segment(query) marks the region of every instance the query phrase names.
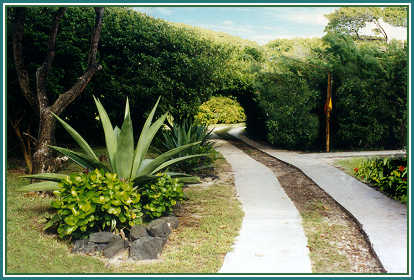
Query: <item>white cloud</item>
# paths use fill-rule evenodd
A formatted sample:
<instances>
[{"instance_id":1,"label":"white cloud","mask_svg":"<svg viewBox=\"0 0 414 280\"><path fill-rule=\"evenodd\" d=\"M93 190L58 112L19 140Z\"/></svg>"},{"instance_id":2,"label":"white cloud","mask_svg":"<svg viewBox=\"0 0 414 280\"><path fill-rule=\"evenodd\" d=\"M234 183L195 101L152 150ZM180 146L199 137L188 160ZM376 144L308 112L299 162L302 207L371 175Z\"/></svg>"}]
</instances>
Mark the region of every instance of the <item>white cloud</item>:
<instances>
[{"instance_id":1,"label":"white cloud","mask_svg":"<svg viewBox=\"0 0 414 280\"><path fill-rule=\"evenodd\" d=\"M316 25L320 26L324 26L329 22L324 15L334 11L335 7L325 7L321 8L315 7L297 7L293 8L281 7L276 7L272 8L266 8L269 14L277 18L282 19L286 21L301 24Z\"/></svg>"},{"instance_id":2,"label":"white cloud","mask_svg":"<svg viewBox=\"0 0 414 280\"><path fill-rule=\"evenodd\" d=\"M325 26L327 25L329 21L327 19L324 15L326 13L312 13L300 12L302 13L297 13L293 15L287 16L286 19L293 22L301 24L309 24L316 25Z\"/></svg>"},{"instance_id":3,"label":"white cloud","mask_svg":"<svg viewBox=\"0 0 414 280\"><path fill-rule=\"evenodd\" d=\"M163 15L171 15L173 13L171 9L166 8L162 7L158 7L154 9L159 13Z\"/></svg>"},{"instance_id":4,"label":"white cloud","mask_svg":"<svg viewBox=\"0 0 414 280\"><path fill-rule=\"evenodd\" d=\"M275 31L279 30L279 28L274 26L262 26L261 28L264 30Z\"/></svg>"},{"instance_id":5,"label":"white cloud","mask_svg":"<svg viewBox=\"0 0 414 280\"><path fill-rule=\"evenodd\" d=\"M225 25L231 25L234 23L230 20L226 20L222 23Z\"/></svg>"}]
</instances>

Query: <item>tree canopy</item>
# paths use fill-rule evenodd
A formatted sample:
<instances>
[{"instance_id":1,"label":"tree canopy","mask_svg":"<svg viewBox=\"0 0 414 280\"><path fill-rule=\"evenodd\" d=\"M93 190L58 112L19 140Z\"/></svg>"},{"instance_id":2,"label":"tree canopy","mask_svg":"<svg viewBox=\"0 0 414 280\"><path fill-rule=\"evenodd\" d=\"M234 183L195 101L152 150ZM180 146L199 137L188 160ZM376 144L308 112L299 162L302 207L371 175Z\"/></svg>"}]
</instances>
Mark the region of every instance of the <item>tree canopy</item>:
<instances>
[{"instance_id":1,"label":"tree canopy","mask_svg":"<svg viewBox=\"0 0 414 280\"><path fill-rule=\"evenodd\" d=\"M326 32L336 32L353 36L360 40L362 39L360 33L362 28L366 27L367 23L374 23L376 27L373 31L377 34L383 37L385 41L388 41L388 36L382 25L382 21L390 24L394 26L407 26L407 7L384 7L386 8L378 7L342 7L327 15L326 16L329 22L325 29Z\"/></svg>"}]
</instances>

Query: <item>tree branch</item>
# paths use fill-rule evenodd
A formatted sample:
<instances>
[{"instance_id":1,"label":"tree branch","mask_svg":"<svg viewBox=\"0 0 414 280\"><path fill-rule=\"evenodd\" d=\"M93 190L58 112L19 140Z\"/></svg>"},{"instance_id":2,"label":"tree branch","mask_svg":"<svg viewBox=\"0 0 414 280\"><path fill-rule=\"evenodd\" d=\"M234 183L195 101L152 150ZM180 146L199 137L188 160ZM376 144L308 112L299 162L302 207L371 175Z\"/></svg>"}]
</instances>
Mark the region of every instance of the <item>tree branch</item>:
<instances>
[{"instance_id":1,"label":"tree branch","mask_svg":"<svg viewBox=\"0 0 414 280\"><path fill-rule=\"evenodd\" d=\"M379 20L375 19L374 22L378 28L381 32L384 37L385 41L388 42L388 37L385 31L381 25L379 24Z\"/></svg>"},{"instance_id":2,"label":"tree branch","mask_svg":"<svg viewBox=\"0 0 414 280\"><path fill-rule=\"evenodd\" d=\"M25 8L21 7L16 7L15 10L16 11L15 18L15 23L13 37L13 54L19 85L22 91L23 95L35 112L39 115L37 100L30 88L30 84L29 75L27 70L24 64L23 53L23 38L24 32Z\"/></svg>"},{"instance_id":3,"label":"tree branch","mask_svg":"<svg viewBox=\"0 0 414 280\"><path fill-rule=\"evenodd\" d=\"M97 53L100 36L101 32L104 9L103 7L95 7L96 18L95 19L95 25L93 33L91 37L91 43L89 52L88 57L88 67L86 71L72 87L67 91L59 96L55 103L51 107L52 112L58 115L81 94L93 76L97 71L102 69L102 65L97 65L96 60Z\"/></svg>"},{"instance_id":4,"label":"tree branch","mask_svg":"<svg viewBox=\"0 0 414 280\"><path fill-rule=\"evenodd\" d=\"M96 72L97 71L102 69L103 68L99 65L100 66L92 66L89 68L87 70L72 87L72 88L67 91L59 96L59 97L54 103L51 107L51 111L58 115L63 112L65 108L75 100L83 91Z\"/></svg>"},{"instance_id":5,"label":"tree branch","mask_svg":"<svg viewBox=\"0 0 414 280\"><path fill-rule=\"evenodd\" d=\"M64 15L68 7L62 7L58 9L55 15L55 18L49 34L48 47L48 52L44 61L42 65L37 69L36 74L36 85L39 108L41 110L47 107L49 104L46 88L46 85L48 73L52 65L56 53L55 49L56 43L56 39L59 27L60 21Z\"/></svg>"},{"instance_id":6,"label":"tree branch","mask_svg":"<svg viewBox=\"0 0 414 280\"><path fill-rule=\"evenodd\" d=\"M95 26L94 31L91 38L91 42L90 49L88 57L88 67L89 67L96 64L96 58L99 40L100 40L100 35L102 27L102 21L104 13L104 8L102 7L95 7L96 18L95 19Z\"/></svg>"}]
</instances>

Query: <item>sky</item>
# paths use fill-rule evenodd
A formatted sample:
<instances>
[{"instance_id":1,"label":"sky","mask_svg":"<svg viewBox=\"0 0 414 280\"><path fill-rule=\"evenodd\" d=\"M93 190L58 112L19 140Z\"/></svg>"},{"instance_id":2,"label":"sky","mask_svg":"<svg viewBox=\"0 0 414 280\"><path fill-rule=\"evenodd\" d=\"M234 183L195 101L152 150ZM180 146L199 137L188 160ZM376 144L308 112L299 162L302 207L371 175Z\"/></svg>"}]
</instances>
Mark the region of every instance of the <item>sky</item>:
<instances>
[{"instance_id":1,"label":"sky","mask_svg":"<svg viewBox=\"0 0 414 280\"><path fill-rule=\"evenodd\" d=\"M322 37L324 34L324 29L328 22L324 15L328 14L334 11L336 7L138 7L137 10L153 17L163 19L171 22L182 23L189 25L226 33L246 39L254 41L262 45L277 38L312 37ZM405 29L399 28L394 28L385 24L391 38L406 38ZM373 27L368 27L366 33L369 33Z\"/></svg>"}]
</instances>

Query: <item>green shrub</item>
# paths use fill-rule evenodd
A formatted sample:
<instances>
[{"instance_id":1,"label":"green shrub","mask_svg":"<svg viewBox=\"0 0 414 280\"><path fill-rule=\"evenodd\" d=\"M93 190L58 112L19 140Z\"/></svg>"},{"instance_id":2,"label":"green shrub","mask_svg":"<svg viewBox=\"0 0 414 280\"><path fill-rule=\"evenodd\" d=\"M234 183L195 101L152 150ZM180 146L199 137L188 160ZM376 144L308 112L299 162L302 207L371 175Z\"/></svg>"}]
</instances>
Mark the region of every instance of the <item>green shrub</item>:
<instances>
[{"instance_id":1,"label":"green shrub","mask_svg":"<svg viewBox=\"0 0 414 280\"><path fill-rule=\"evenodd\" d=\"M210 165L213 163L216 157L216 153L213 147L213 142L209 140L212 132L207 126L194 123L187 119L175 124L170 128L162 130L160 134L155 138L154 143L156 148L159 152L163 152L174 149L181 146L196 142L200 144L194 145L183 151L177 154L177 157L182 157L200 154L206 155L202 157L189 158L184 161L176 163L172 168L176 170L192 173L194 170L198 170Z\"/></svg>"},{"instance_id":2,"label":"green shrub","mask_svg":"<svg viewBox=\"0 0 414 280\"><path fill-rule=\"evenodd\" d=\"M374 159L362 161L358 167L354 169L355 176L372 185L379 188L382 192L386 193L395 199L400 201L406 203L408 198L407 195L408 186L407 177L408 175L407 162L406 158L402 159L392 159L387 158L383 159Z\"/></svg>"},{"instance_id":3,"label":"green shrub","mask_svg":"<svg viewBox=\"0 0 414 280\"><path fill-rule=\"evenodd\" d=\"M56 199L52 203L52 207L58 210L50 219L45 228L57 227L58 235L62 238L69 236L76 238L86 237L91 233L100 230L104 230L108 229L114 231L127 227L142 223L142 216L140 200L140 195L133 186L131 182L120 180L115 174L96 169L88 173L78 173L72 174L59 183L60 190L54 192Z\"/></svg>"},{"instance_id":4,"label":"green shrub","mask_svg":"<svg viewBox=\"0 0 414 280\"><path fill-rule=\"evenodd\" d=\"M256 99L260 108L265 114L266 118L265 120L266 138L270 143L283 148L299 148L304 149L313 147L318 136L319 128L319 119L312 112L314 101L318 94L307 86L306 81L292 73L284 74L262 74L262 81L258 85L259 94Z\"/></svg>"},{"instance_id":5,"label":"green shrub","mask_svg":"<svg viewBox=\"0 0 414 280\"><path fill-rule=\"evenodd\" d=\"M231 124L243 122L246 120L246 117L243 109L238 102L228 97L216 96L205 102L199 107L199 111L195 118L196 121L202 124L208 125L215 124Z\"/></svg>"},{"instance_id":6,"label":"green shrub","mask_svg":"<svg viewBox=\"0 0 414 280\"><path fill-rule=\"evenodd\" d=\"M143 211L146 217L152 219L156 218L172 213L173 207L180 201L184 199L184 193L182 189L182 184L178 182L178 179L171 178L168 174L161 174L156 182L144 185L141 198L141 202L143 206Z\"/></svg>"}]
</instances>

